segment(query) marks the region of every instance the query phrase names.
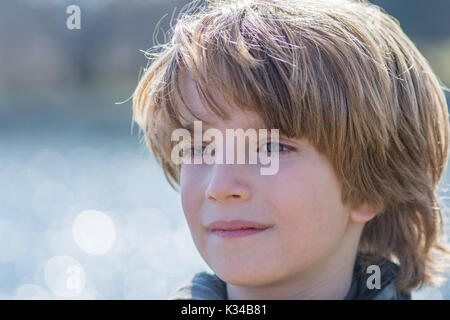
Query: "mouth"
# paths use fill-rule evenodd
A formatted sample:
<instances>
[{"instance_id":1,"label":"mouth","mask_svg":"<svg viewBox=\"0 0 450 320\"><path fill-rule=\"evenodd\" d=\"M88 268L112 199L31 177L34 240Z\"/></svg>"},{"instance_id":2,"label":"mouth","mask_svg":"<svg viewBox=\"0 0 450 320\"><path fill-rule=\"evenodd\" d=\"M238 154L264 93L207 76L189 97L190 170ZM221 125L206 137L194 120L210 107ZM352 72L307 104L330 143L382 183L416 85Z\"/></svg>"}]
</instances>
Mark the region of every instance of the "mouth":
<instances>
[{"instance_id":1,"label":"mouth","mask_svg":"<svg viewBox=\"0 0 450 320\"><path fill-rule=\"evenodd\" d=\"M251 221L239 220L234 220L232 221L216 221L210 224L207 228L215 235L224 238L234 238L247 236L262 232L272 227L271 226Z\"/></svg>"},{"instance_id":2,"label":"mouth","mask_svg":"<svg viewBox=\"0 0 450 320\"><path fill-rule=\"evenodd\" d=\"M268 228L264 229L248 229L228 230L216 230L212 231L213 234L222 238L236 238L248 236L258 233L262 232L268 229Z\"/></svg>"}]
</instances>

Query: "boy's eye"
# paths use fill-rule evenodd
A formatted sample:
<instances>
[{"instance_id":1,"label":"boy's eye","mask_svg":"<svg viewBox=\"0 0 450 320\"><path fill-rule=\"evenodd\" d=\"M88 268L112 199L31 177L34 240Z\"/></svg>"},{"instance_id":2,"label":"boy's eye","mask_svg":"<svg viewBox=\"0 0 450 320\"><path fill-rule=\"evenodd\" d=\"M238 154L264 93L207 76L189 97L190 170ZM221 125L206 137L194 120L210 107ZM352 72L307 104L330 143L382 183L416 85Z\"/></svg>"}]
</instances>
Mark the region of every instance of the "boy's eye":
<instances>
[{"instance_id":1,"label":"boy's eye","mask_svg":"<svg viewBox=\"0 0 450 320\"><path fill-rule=\"evenodd\" d=\"M210 155L214 155L214 148L209 146L210 145L194 145L188 149L188 151L191 155L195 157L198 156L203 156L207 154L208 152L212 154Z\"/></svg>"},{"instance_id":2,"label":"boy's eye","mask_svg":"<svg viewBox=\"0 0 450 320\"><path fill-rule=\"evenodd\" d=\"M284 151L287 152L288 152L294 149L293 148L287 145L277 142L271 142L267 143L264 143L260 149L260 151L268 153L277 152L279 153Z\"/></svg>"}]
</instances>

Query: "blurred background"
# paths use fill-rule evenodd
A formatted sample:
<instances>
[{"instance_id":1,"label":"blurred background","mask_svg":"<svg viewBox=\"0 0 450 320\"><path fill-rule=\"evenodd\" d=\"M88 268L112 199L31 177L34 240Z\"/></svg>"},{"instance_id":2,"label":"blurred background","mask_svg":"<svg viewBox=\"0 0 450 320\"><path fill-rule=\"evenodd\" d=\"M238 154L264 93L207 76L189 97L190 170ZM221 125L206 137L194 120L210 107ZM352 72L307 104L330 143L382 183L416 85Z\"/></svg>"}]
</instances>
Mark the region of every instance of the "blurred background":
<instances>
[{"instance_id":1,"label":"blurred background","mask_svg":"<svg viewBox=\"0 0 450 320\"><path fill-rule=\"evenodd\" d=\"M195 249L184 218L178 194L170 188L161 171L141 141L137 125L132 126L131 96L146 60L141 51L164 41L164 32L170 28L170 22L189 1L163 0L16 0L0 2L0 299L163 299L196 272L203 270L211 271ZM450 87L450 0L372 0L399 20L403 28L430 62L443 84ZM448 281L440 290L424 289L413 293L418 298L450 299L450 284ZM66 8L73 3L81 8L81 29L68 30ZM448 179L447 173L441 185L440 195L446 198Z\"/></svg>"}]
</instances>

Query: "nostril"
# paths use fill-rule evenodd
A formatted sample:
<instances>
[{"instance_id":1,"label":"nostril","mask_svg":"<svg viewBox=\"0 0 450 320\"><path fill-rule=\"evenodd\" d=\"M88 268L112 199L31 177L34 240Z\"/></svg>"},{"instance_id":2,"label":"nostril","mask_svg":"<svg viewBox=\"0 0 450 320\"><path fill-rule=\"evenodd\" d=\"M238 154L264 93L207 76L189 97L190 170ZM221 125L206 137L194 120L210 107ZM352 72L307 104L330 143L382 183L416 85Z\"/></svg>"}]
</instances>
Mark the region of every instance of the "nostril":
<instances>
[{"instance_id":1,"label":"nostril","mask_svg":"<svg viewBox=\"0 0 450 320\"><path fill-rule=\"evenodd\" d=\"M238 201L239 202L247 200L249 198L249 194L246 192L241 192L237 190L233 190L232 192L226 192L229 190L215 190L217 191L212 193L210 189L205 195L205 199L214 202L226 203L228 201L234 202Z\"/></svg>"}]
</instances>

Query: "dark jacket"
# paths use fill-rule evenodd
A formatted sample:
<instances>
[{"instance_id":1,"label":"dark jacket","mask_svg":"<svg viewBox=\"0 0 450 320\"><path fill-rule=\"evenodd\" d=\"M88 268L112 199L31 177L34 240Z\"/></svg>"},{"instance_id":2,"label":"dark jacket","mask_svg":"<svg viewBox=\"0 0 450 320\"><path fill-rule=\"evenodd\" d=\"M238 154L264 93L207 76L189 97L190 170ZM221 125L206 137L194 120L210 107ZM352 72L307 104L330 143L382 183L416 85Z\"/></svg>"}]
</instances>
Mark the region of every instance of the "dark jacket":
<instances>
[{"instance_id":1,"label":"dark jacket","mask_svg":"<svg viewBox=\"0 0 450 320\"><path fill-rule=\"evenodd\" d=\"M395 264L383 259L383 263L379 265L381 273L380 289L368 289L367 284L367 279L372 275L365 272L359 264L355 264L351 286L344 300L411 300L411 294L398 291L394 283L394 279L399 267ZM215 274L204 272L199 272L191 279L178 288L169 296L168 300L227 300L226 283Z\"/></svg>"}]
</instances>

